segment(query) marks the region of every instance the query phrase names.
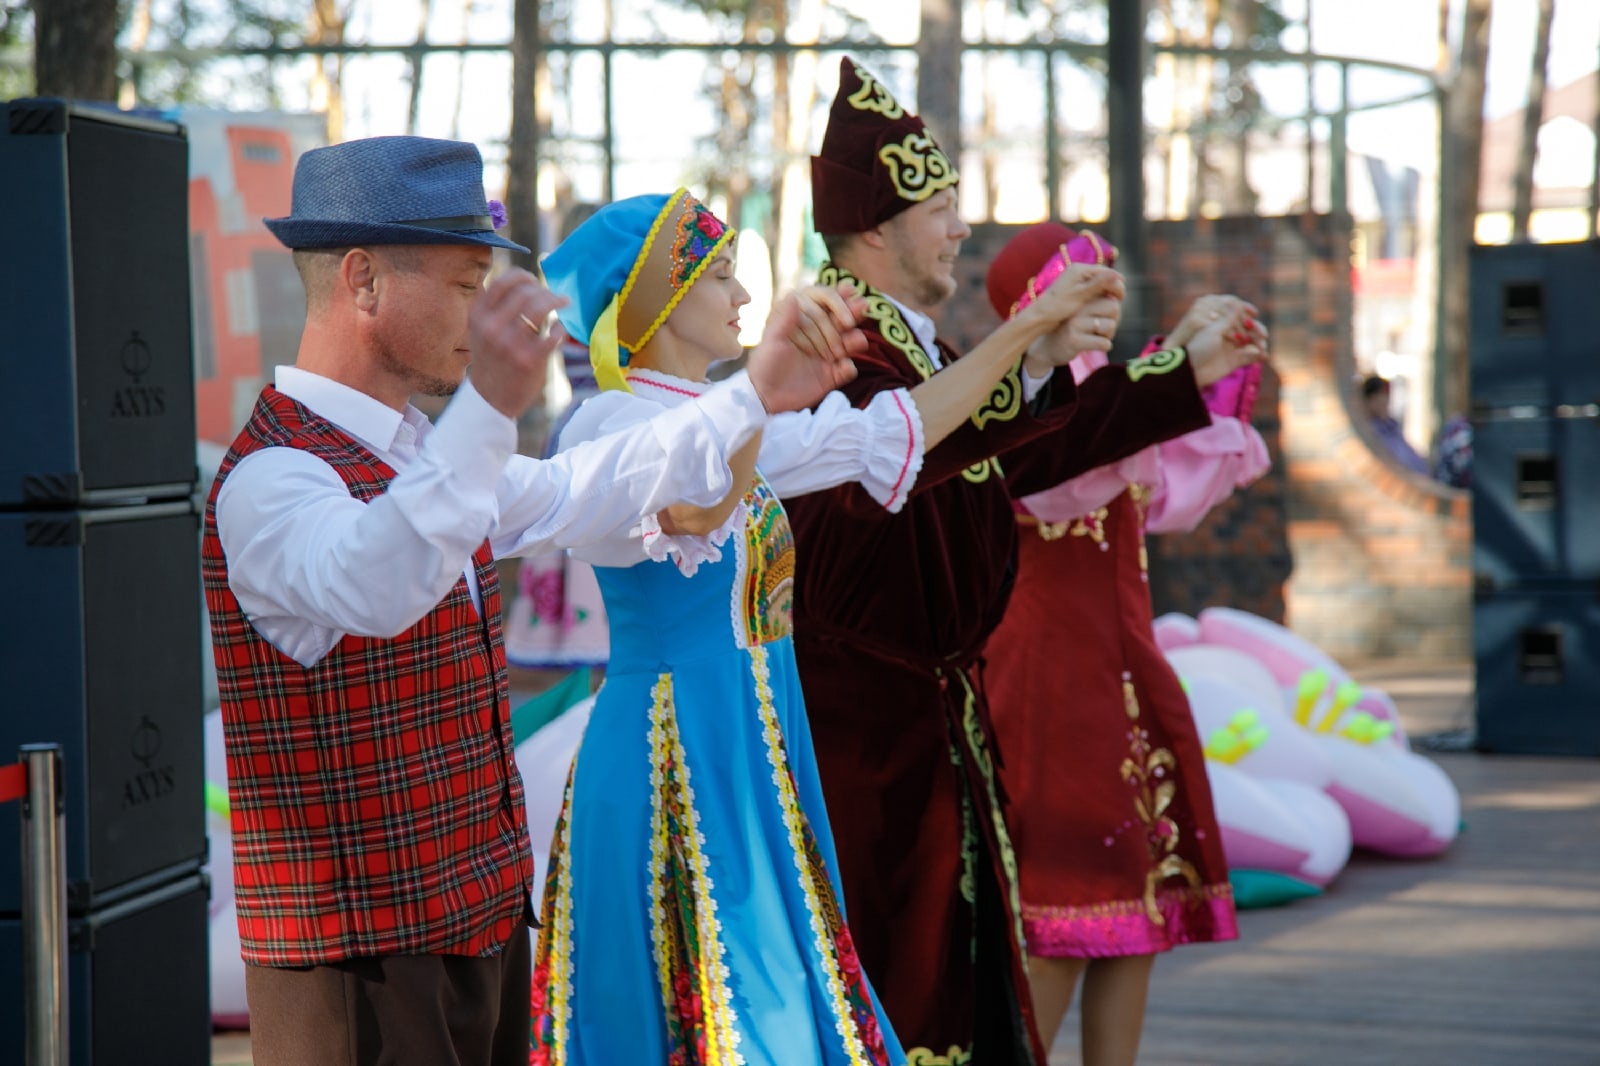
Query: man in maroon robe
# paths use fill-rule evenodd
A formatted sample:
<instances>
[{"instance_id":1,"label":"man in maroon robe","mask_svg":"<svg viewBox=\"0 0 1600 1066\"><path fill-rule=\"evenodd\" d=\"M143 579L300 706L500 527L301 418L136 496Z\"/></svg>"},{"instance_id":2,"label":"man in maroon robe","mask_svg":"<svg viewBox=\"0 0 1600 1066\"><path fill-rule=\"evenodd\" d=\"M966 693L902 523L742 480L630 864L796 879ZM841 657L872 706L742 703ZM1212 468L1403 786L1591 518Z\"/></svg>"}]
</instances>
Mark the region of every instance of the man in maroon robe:
<instances>
[{"instance_id":1,"label":"man in maroon robe","mask_svg":"<svg viewBox=\"0 0 1600 1066\"><path fill-rule=\"evenodd\" d=\"M1028 1000L1015 861L1005 823L1003 777L984 697L981 650L1005 611L1017 552L1012 500L1209 423L1197 383L1220 377L1234 366L1199 366L1177 349L1105 369L1079 384L1028 356L959 430L926 453L906 507L891 515L853 484L785 502L805 561L797 574L796 653L837 846L845 900L860 957L914 1065L1046 1063ZM880 391L915 386L960 356L935 338L931 314L954 293L953 264L968 230L956 210L956 170L917 117L906 111L871 74L847 57L820 155L813 158L813 216L832 257L821 273L824 284L850 280L870 300L863 327L870 342L845 393L861 407ZM1070 324L1088 349L1107 346L1120 308L1090 306Z\"/></svg>"}]
</instances>

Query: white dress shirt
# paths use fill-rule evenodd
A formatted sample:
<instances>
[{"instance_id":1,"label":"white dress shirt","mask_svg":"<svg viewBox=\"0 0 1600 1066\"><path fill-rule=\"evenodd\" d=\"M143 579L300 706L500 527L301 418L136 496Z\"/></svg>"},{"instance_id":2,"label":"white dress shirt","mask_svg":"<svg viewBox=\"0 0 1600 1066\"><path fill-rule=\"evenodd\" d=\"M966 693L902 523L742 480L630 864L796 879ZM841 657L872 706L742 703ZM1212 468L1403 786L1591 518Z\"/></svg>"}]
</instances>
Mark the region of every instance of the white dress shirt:
<instances>
[{"instance_id":1,"label":"white dress shirt","mask_svg":"<svg viewBox=\"0 0 1600 1066\"><path fill-rule=\"evenodd\" d=\"M733 481L727 458L768 420L749 378L742 373L682 406L544 462L515 454L516 425L464 382L436 426L412 406L400 412L355 389L294 367L279 367L274 380L278 389L354 437L398 473L388 490L368 504L355 500L334 468L305 450L274 446L249 454L231 470L217 497L217 524L232 591L262 637L300 664L310 667L347 635L388 638L403 632L434 608L465 573L475 604L481 603L470 557L487 537L497 559L583 543L630 527L674 502L706 507L727 495Z\"/></svg>"},{"instance_id":2,"label":"white dress shirt","mask_svg":"<svg viewBox=\"0 0 1600 1066\"><path fill-rule=\"evenodd\" d=\"M882 391L864 409L856 409L841 392L831 392L814 410L775 415L765 424L756 468L778 496L787 498L855 481L890 514L901 510L921 470L925 446L921 418L906 389ZM659 417L665 411L693 403L715 387L639 367L627 373L632 392L609 391L584 401L561 432L558 444L564 453ZM644 516L640 523L574 549L573 556L599 566L630 566L642 560L641 550L655 560L675 555L681 570L691 575L700 561L720 559L720 544L745 521L742 503L719 529L703 537L664 534L655 515Z\"/></svg>"},{"instance_id":3,"label":"white dress shirt","mask_svg":"<svg viewBox=\"0 0 1600 1066\"><path fill-rule=\"evenodd\" d=\"M936 323L931 317L902 303L888 294L884 294L886 299L898 309L917 341L929 358L936 372L942 368L942 358L936 339ZM1024 365L1020 372L1024 402L1031 402L1050 378L1051 372L1037 379L1031 376Z\"/></svg>"}]
</instances>

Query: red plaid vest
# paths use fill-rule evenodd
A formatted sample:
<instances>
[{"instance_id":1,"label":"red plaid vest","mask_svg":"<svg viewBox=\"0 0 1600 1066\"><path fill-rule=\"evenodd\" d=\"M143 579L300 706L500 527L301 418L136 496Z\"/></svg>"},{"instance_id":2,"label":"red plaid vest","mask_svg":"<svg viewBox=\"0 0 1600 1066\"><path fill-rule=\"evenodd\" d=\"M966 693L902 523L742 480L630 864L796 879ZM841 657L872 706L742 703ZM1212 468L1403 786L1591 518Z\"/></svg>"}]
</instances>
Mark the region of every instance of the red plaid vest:
<instances>
[{"instance_id":1,"label":"red plaid vest","mask_svg":"<svg viewBox=\"0 0 1600 1066\"><path fill-rule=\"evenodd\" d=\"M496 954L528 909L532 870L521 781L513 757L498 581L487 542L472 556L484 606L482 618L474 609L464 577L420 622L392 640L347 636L309 670L277 650L254 630L232 593L216 526L216 498L224 479L243 457L264 447L302 448L333 466L357 500L368 501L383 493L396 473L346 433L269 386L221 465L204 514L203 570L225 730L238 917L244 960L260 965L301 966L364 956L406 954Z\"/></svg>"}]
</instances>

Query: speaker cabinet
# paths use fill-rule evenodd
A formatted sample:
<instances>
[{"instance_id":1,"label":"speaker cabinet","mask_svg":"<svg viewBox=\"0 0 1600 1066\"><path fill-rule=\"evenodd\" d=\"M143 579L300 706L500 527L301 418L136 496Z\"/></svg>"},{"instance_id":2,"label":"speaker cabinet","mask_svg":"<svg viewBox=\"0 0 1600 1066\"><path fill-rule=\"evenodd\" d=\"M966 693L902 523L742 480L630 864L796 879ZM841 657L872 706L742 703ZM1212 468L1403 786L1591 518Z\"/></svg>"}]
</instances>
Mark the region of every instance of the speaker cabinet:
<instances>
[{"instance_id":1,"label":"speaker cabinet","mask_svg":"<svg viewBox=\"0 0 1600 1066\"><path fill-rule=\"evenodd\" d=\"M7 446L0 450L0 509L88 506L128 497L158 498L187 495L195 480L195 403L189 272L187 141L182 127L59 100L35 99L0 104L0 244L0 333L7 355L7 382L0 394L0 423L7 427Z\"/></svg>"},{"instance_id":2,"label":"speaker cabinet","mask_svg":"<svg viewBox=\"0 0 1600 1066\"><path fill-rule=\"evenodd\" d=\"M1600 756L1600 584L1572 582L1478 592L1474 607L1477 745L1487 752Z\"/></svg>"},{"instance_id":3,"label":"speaker cabinet","mask_svg":"<svg viewBox=\"0 0 1600 1066\"><path fill-rule=\"evenodd\" d=\"M1573 243L1475 246L1471 253L1469 346L1474 409L1532 406L1544 407L1600 402L1600 338L1592 324L1600 282L1600 239Z\"/></svg>"},{"instance_id":4,"label":"speaker cabinet","mask_svg":"<svg viewBox=\"0 0 1600 1066\"><path fill-rule=\"evenodd\" d=\"M70 1066L208 1066L211 1058L210 1035L207 884L196 869L162 886L69 920L68 1037ZM23 992L19 965L0 967L0 1046L20 1057L24 1044ZM21 921L13 917L0 919L0 957L20 960L22 945Z\"/></svg>"},{"instance_id":5,"label":"speaker cabinet","mask_svg":"<svg viewBox=\"0 0 1600 1066\"><path fill-rule=\"evenodd\" d=\"M1560 410L1548 414L1480 420L1474 423L1473 470L1474 573L1480 581L1500 588L1528 581L1569 580L1600 580L1600 422L1599 405L1593 412Z\"/></svg>"},{"instance_id":6,"label":"speaker cabinet","mask_svg":"<svg viewBox=\"0 0 1600 1066\"><path fill-rule=\"evenodd\" d=\"M92 910L109 893L166 869L198 861L205 853L201 609L197 514L193 501L182 501L79 511L0 513L0 643L0 676L5 679L6 712L0 716L0 758L26 743L59 743L63 746L69 912ZM20 912L18 819L0 816L0 917Z\"/></svg>"}]
</instances>

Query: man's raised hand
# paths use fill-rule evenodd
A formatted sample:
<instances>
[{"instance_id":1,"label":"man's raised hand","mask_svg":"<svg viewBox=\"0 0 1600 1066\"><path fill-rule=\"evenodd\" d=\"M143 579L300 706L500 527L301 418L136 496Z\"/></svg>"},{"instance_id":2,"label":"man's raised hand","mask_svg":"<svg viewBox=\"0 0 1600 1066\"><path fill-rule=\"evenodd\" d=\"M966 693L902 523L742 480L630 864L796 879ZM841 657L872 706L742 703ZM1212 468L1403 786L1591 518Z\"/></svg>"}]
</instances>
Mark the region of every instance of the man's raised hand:
<instances>
[{"instance_id":1,"label":"man's raised hand","mask_svg":"<svg viewBox=\"0 0 1600 1066\"><path fill-rule=\"evenodd\" d=\"M853 380L856 371L851 355L866 350L867 340L857 324L868 303L845 284L835 289L816 285L786 296L774 306L759 344L751 351L747 365L751 381L768 413L806 409L821 400L828 392Z\"/></svg>"},{"instance_id":2,"label":"man's raised hand","mask_svg":"<svg viewBox=\"0 0 1600 1066\"><path fill-rule=\"evenodd\" d=\"M495 408L512 419L520 417L541 395L547 372L548 361L566 336L561 326L550 317L568 301L550 292L538 279L525 270L511 270L491 283L484 294L477 298L469 313L470 372L474 388Z\"/></svg>"}]
</instances>

